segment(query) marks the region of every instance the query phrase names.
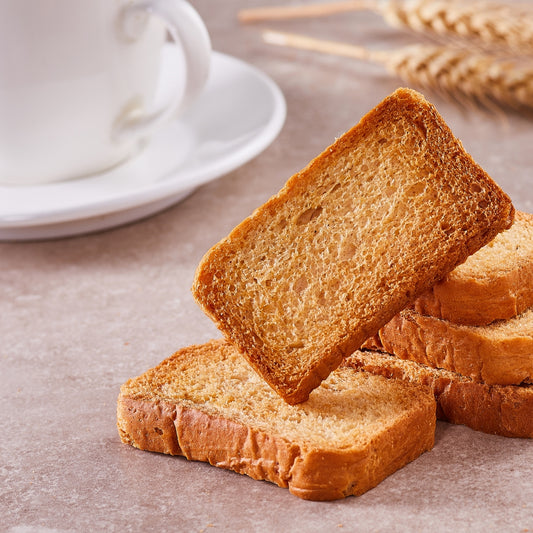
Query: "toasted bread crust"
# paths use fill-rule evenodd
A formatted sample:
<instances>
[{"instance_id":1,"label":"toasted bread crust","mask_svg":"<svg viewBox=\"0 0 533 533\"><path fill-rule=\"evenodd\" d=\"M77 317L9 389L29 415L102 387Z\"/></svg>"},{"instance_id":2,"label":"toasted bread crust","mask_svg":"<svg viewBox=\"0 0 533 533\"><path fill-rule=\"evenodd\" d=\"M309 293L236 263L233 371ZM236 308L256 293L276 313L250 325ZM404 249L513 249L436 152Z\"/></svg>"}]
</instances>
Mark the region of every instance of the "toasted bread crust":
<instances>
[{"instance_id":1,"label":"toasted bread crust","mask_svg":"<svg viewBox=\"0 0 533 533\"><path fill-rule=\"evenodd\" d=\"M357 351L346 360L345 364L356 369L387 377L424 385L432 391L437 402L437 418L451 423L465 425L475 430L506 437L525 438L533 438L533 385L510 386L491 385L475 382L459 374L445 370L434 369L418 363L399 359L389 354L366 351Z\"/></svg>"},{"instance_id":2,"label":"toasted bread crust","mask_svg":"<svg viewBox=\"0 0 533 533\"><path fill-rule=\"evenodd\" d=\"M509 321L500 321L488 326L478 327L457 325L441 319L421 315L411 310L404 310L383 327L374 338L367 340L363 346L367 348L379 348L404 360L411 360L432 367L446 369L467 376L474 381L488 384L515 385L533 382L533 310L513 319L512 325Z\"/></svg>"},{"instance_id":3,"label":"toasted bread crust","mask_svg":"<svg viewBox=\"0 0 533 533\"><path fill-rule=\"evenodd\" d=\"M512 223L514 211L510 200L466 152L431 104L415 91L400 89L380 104L300 172L290 178L284 188L250 216L204 256L196 272L192 291L200 306L262 376L290 404L306 401L310 392L348 355L418 296ZM330 292L323 297L325 286Z\"/></svg>"},{"instance_id":4,"label":"toasted bread crust","mask_svg":"<svg viewBox=\"0 0 533 533\"><path fill-rule=\"evenodd\" d=\"M524 239L520 239L520 233L533 232L533 214L525 213L517 211L513 226L496 237L493 243L502 245L498 264L494 264L493 258L479 259L476 264L475 273L465 272L463 266L456 269L415 300L412 308L420 314L444 319L457 324L476 326L487 325L497 320L508 319L520 314L533 305L533 239L524 234ZM487 247L483 247L474 256L483 256ZM473 260L473 255L467 262Z\"/></svg>"},{"instance_id":5,"label":"toasted bread crust","mask_svg":"<svg viewBox=\"0 0 533 533\"><path fill-rule=\"evenodd\" d=\"M204 345L183 349L153 369L123 385L117 403L117 426L122 441L139 449L183 456L190 460L204 461L218 467L272 482L301 498L312 500L330 500L361 494L433 446L435 423L435 403L433 397L421 387L414 385L390 389L387 380L372 375L373 381L368 381L368 375L346 373L348 392L365 386L372 397L377 390L394 398L401 393L404 406L379 424L372 427L360 426L361 437L353 441L336 428L338 409L344 409L342 392L337 390L338 382L334 381L326 392L328 405L332 410L332 417L317 404L300 409L319 409L321 424L327 424L332 437L315 442L302 432L301 426L291 421L300 407L289 407L287 420L276 407L285 403L269 390L262 381L252 382L245 362L224 366L222 362L232 356L235 349L223 342L213 341ZM244 423L242 416L220 399L227 391L230 379L242 379L246 397L239 399L230 394L231 400L250 404L254 422ZM289 438L266 428L273 411L286 434L294 435ZM199 360L191 375L198 376L194 383L176 385L183 378L183 370L195 364L195 357ZM204 396L207 384L212 385L212 401ZM368 408L374 409L374 400L367 399ZM200 382L201 393L192 390ZM353 424L358 428L361 422L358 418ZM269 409L263 414L264 401ZM202 369L203 375L198 375L197 369ZM270 394L271 400L264 400Z\"/></svg>"},{"instance_id":6,"label":"toasted bread crust","mask_svg":"<svg viewBox=\"0 0 533 533\"><path fill-rule=\"evenodd\" d=\"M305 500L324 501L360 495L379 484L385 478L415 459L423 452L433 447L434 439L430 421L436 408L427 401L422 411L411 413L403 423L387 429L367 449L342 453L301 447L286 440L223 418L210 415L197 409L184 408L170 402L155 402L119 396L117 410L119 434L123 442L143 450L182 456L190 460L203 461L219 468L230 470L257 480L265 480L287 489L293 494Z\"/></svg>"}]
</instances>

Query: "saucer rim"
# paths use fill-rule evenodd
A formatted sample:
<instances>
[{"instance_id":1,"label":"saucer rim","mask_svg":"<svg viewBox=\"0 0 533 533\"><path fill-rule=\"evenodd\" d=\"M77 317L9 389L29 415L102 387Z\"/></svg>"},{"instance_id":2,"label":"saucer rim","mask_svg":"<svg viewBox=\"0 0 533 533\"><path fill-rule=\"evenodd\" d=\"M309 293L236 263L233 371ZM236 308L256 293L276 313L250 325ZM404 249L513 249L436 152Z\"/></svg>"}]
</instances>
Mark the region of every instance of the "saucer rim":
<instances>
[{"instance_id":1,"label":"saucer rim","mask_svg":"<svg viewBox=\"0 0 533 533\"><path fill-rule=\"evenodd\" d=\"M168 208L175 196L177 203L198 187L221 177L238 168L253 159L268 147L279 134L285 122L286 116L286 101L280 88L268 75L256 67L231 55L213 51L213 61L230 61L260 80L267 89L273 101L273 112L261 127L261 131L238 149L225 155L223 159L206 166L194 169L192 173L172 179L172 172L166 175L164 181L154 182L133 191L126 189L121 197L101 200L82 206L68 206L50 211L22 213L18 214L0 215L0 239L16 238L8 230L25 229L26 238L31 238L31 228L35 228L36 235L39 227L78 222L87 219L135 209L160 202ZM31 194L37 194L44 188L76 184L74 180L66 182L28 186L23 187ZM13 189L21 190L17 187L0 185L0 194ZM94 176L104 176L106 172ZM132 216L130 222L136 219Z\"/></svg>"}]
</instances>

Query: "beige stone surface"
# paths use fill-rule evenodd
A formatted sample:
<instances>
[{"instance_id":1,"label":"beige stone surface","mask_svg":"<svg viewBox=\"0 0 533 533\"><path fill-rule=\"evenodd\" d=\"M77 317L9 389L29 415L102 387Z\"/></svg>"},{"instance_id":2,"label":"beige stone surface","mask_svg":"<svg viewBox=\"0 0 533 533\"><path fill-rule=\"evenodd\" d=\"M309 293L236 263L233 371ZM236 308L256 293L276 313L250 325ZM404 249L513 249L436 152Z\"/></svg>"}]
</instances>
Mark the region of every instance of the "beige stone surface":
<instances>
[{"instance_id":1,"label":"beige stone surface","mask_svg":"<svg viewBox=\"0 0 533 533\"><path fill-rule=\"evenodd\" d=\"M240 26L235 17L239 8L262 2L200 0L193 2L206 21L216 50L237 56L265 71L279 84L287 99L288 117L281 134L265 152L236 171L201 188L183 202L151 218L124 227L82 237L40 242L0 243L0 400L3 426L0 439L0 530L9 532L122 531L332 531L510 531L533 531L533 441L486 435L463 427L438 423L435 448L360 497L329 503L303 502L274 485L178 458L141 452L120 443L115 426L115 407L120 383L154 365L180 347L219 336L214 327L193 302L190 291L195 266L205 251L280 187L294 173L401 83L377 67L346 59L272 47L262 43L259 30L272 27L383 48L413 41L413 36L390 30L372 13L354 13L320 19ZM533 121L515 114L504 115L461 109L453 102L427 93L471 154L511 196L518 209L533 212Z\"/></svg>"}]
</instances>

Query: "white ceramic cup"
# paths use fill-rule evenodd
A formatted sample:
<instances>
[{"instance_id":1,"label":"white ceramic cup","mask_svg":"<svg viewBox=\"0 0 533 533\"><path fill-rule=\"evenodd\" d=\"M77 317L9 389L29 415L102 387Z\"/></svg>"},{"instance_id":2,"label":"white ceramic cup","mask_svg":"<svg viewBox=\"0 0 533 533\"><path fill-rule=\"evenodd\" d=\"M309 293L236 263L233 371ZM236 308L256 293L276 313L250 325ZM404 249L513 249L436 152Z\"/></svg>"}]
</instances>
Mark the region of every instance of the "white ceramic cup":
<instances>
[{"instance_id":1,"label":"white ceramic cup","mask_svg":"<svg viewBox=\"0 0 533 533\"><path fill-rule=\"evenodd\" d=\"M185 0L0 0L0 183L18 185L41 184L77 178L102 172L126 160L138 151L157 128L191 102L203 87L208 76L211 48L208 32L196 11ZM161 109L153 109L160 64L161 50L168 32L183 55L185 79Z\"/></svg>"}]
</instances>

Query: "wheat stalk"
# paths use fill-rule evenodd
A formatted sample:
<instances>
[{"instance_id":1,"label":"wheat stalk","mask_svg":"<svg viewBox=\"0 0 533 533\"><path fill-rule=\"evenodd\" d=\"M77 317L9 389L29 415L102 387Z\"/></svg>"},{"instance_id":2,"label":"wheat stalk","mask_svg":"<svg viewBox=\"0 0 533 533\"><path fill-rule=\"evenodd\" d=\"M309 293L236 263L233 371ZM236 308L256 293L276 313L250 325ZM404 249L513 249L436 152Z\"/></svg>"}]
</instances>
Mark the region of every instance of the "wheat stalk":
<instances>
[{"instance_id":1,"label":"wheat stalk","mask_svg":"<svg viewBox=\"0 0 533 533\"><path fill-rule=\"evenodd\" d=\"M284 20L298 18L310 18L326 16L341 13L360 10L375 9L376 4L376 0L341 0L341 1L322 3L312 3L301 5L291 5L264 7L244 9L238 12L238 19L244 23L248 23L277 20Z\"/></svg>"},{"instance_id":2,"label":"wheat stalk","mask_svg":"<svg viewBox=\"0 0 533 533\"><path fill-rule=\"evenodd\" d=\"M391 26L409 29L413 31L445 37L473 39L486 46L505 48L522 53L533 53L533 11L530 6L515 4L504 4L482 0L471 1L459 0L348 0L337 2L250 9L239 12L239 19L243 22L254 22L268 20L279 20L289 18L323 16L341 12L365 9L372 10L380 14Z\"/></svg>"},{"instance_id":3,"label":"wheat stalk","mask_svg":"<svg viewBox=\"0 0 533 533\"><path fill-rule=\"evenodd\" d=\"M480 53L474 54L460 49L422 44L413 45L389 51L374 51L363 47L330 41L326 41L289 33L266 31L263 35L264 40L271 44L321 52L373 62L383 65L390 74L400 77L408 83L444 94L453 96L464 103L473 101L491 108L494 103L517 109L533 110L533 68L519 65L510 61L501 61L495 56Z\"/></svg>"}]
</instances>

